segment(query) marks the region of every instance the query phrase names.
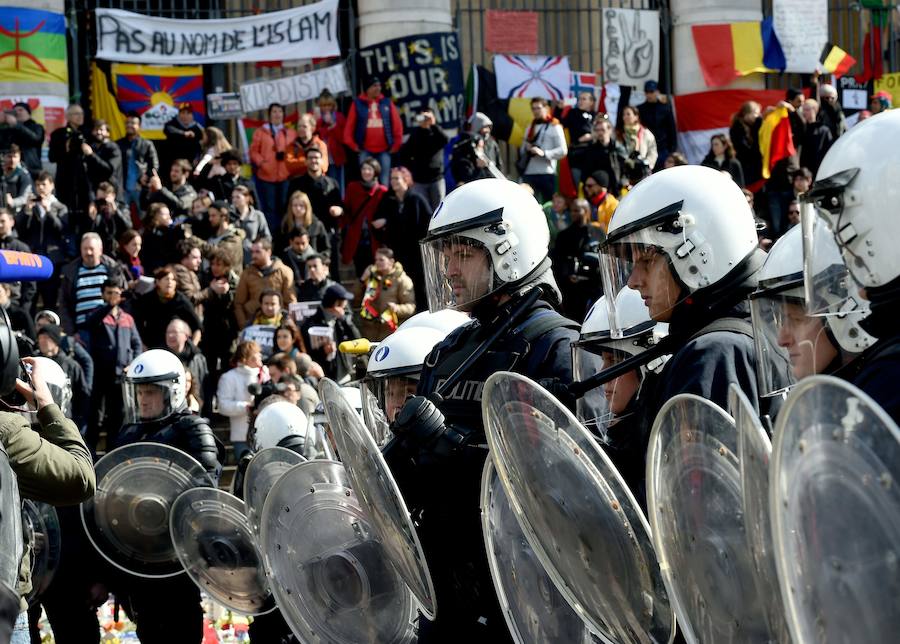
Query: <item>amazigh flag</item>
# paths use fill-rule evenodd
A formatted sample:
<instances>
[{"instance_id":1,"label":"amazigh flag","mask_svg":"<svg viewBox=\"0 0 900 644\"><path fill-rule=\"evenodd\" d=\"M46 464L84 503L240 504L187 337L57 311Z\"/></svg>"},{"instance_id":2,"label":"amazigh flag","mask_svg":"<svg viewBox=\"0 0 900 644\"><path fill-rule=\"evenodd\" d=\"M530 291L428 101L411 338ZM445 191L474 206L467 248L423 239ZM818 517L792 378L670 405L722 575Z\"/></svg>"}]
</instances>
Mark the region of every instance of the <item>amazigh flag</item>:
<instances>
[{"instance_id":1,"label":"amazigh flag","mask_svg":"<svg viewBox=\"0 0 900 644\"><path fill-rule=\"evenodd\" d=\"M785 56L775 33L771 18L758 22L741 22L705 25L693 25L692 31L696 52L707 87L720 87L729 84L736 78L757 72L768 72L783 71L786 66Z\"/></svg>"},{"instance_id":2,"label":"amazigh flag","mask_svg":"<svg viewBox=\"0 0 900 644\"><path fill-rule=\"evenodd\" d=\"M795 154L796 150L792 138L792 132L790 124L789 111L785 106L778 106L766 116L759 131L759 145L762 158L762 170L763 178L768 179L771 175L771 171L779 161Z\"/></svg>"},{"instance_id":3,"label":"amazigh flag","mask_svg":"<svg viewBox=\"0 0 900 644\"><path fill-rule=\"evenodd\" d=\"M823 49L820 59L824 71L833 74L837 79L845 74L856 64L856 60L845 51L831 42L827 42Z\"/></svg>"},{"instance_id":4,"label":"amazigh flag","mask_svg":"<svg viewBox=\"0 0 900 644\"><path fill-rule=\"evenodd\" d=\"M159 66L115 63L112 67L113 81L116 91L116 98L123 113L136 112L142 117L142 135L149 139L164 139L163 126L178 113L178 107L187 102L193 110L194 118L200 125L204 125L206 108L203 87L203 74L201 66Z\"/></svg>"},{"instance_id":5,"label":"amazigh flag","mask_svg":"<svg viewBox=\"0 0 900 644\"><path fill-rule=\"evenodd\" d=\"M570 70L568 56L554 56L496 55L493 60L494 70L497 80L497 94L501 99L542 97L551 100L561 101L569 94Z\"/></svg>"},{"instance_id":6,"label":"amazigh flag","mask_svg":"<svg viewBox=\"0 0 900 644\"><path fill-rule=\"evenodd\" d=\"M31 8L5 6L0 8L0 82L45 83L61 83L68 86L66 35L66 21L63 13Z\"/></svg>"}]
</instances>

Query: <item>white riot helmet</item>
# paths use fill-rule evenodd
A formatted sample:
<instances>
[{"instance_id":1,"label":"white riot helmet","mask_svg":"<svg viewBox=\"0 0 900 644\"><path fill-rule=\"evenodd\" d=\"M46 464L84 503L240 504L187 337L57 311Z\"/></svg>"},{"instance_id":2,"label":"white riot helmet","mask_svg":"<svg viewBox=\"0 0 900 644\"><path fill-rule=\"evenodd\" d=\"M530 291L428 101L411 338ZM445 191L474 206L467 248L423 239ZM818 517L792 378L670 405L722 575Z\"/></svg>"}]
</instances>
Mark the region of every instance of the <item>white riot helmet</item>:
<instances>
[{"instance_id":1,"label":"white riot helmet","mask_svg":"<svg viewBox=\"0 0 900 644\"><path fill-rule=\"evenodd\" d=\"M618 293L626 286L640 289L649 282L661 282L665 272L670 273L679 290L677 294L666 292L644 293L651 298L646 302L655 320L669 320L673 307L688 298L715 303L716 298L733 296L733 286L743 283L762 263L754 216L741 190L728 175L702 166L679 166L660 171L643 180L623 198L611 220L606 241L601 248L602 279L605 293ZM626 327L615 310L616 301L608 299L612 337L619 337Z\"/></svg>"},{"instance_id":2,"label":"white riot helmet","mask_svg":"<svg viewBox=\"0 0 900 644\"><path fill-rule=\"evenodd\" d=\"M180 359L168 350L152 349L141 354L130 363L126 369L123 384L123 393L126 422L131 423L149 422L165 418L185 408L186 404L186 379L184 367Z\"/></svg>"},{"instance_id":3,"label":"white riot helmet","mask_svg":"<svg viewBox=\"0 0 900 644\"><path fill-rule=\"evenodd\" d=\"M492 294L510 293L524 286L543 281L557 290L548 266L549 231L542 208L530 194L517 184L503 179L479 179L457 188L442 201L431 218L427 236L420 242L423 260L429 309L433 312L446 308L469 311Z\"/></svg>"},{"instance_id":4,"label":"white riot helmet","mask_svg":"<svg viewBox=\"0 0 900 644\"><path fill-rule=\"evenodd\" d=\"M361 388L364 420L374 435L376 443L383 444L389 436L388 427L410 394L415 394L417 385L425 359L434 347L448 336L453 330L471 321L465 314L454 311L446 310L433 313L426 312L418 314L409 319L377 346L368 361L367 376L362 380Z\"/></svg>"},{"instance_id":5,"label":"white riot helmet","mask_svg":"<svg viewBox=\"0 0 900 644\"><path fill-rule=\"evenodd\" d=\"M254 446L256 451L281 445L285 439L296 436L305 439L309 430L309 420L299 407L287 401L279 401L267 405L259 412L254 422Z\"/></svg>"},{"instance_id":6,"label":"white riot helmet","mask_svg":"<svg viewBox=\"0 0 900 644\"><path fill-rule=\"evenodd\" d=\"M834 239L823 221L816 229L816 246L818 250L810 266L812 278L809 300L804 285L803 232L800 226L794 226L773 245L758 276L759 288L750 298L751 312L757 356L757 374L761 396L779 395L803 377L824 372L836 359L838 365L845 363L874 343L875 339L860 328L859 322L869 314L868 304L858 296ZM785 372L794 375L787 387L783 386Z\"/></svg>"},{"instance_id":7,"label":"white riot helmet","mask_svg":"<svg viewBox=\"0 0 900 644\"><path fill-rule=\"evenodd\" d=\"M50 391L53 400L61 410L64 416L71 418L72 412L71 408L72 396L71 381L59 364L48 357L38 356L33 358L38 365L39 363L42 375Z\"/></svg>"},{"instance_id":8,"label":"white riot helmet","mask_svg":"<svg viewBox=\"0 0 900 644\"><path fill-rule=\"evenodd\" d=\"M612 337L609 312L604 295L591 308L582 326L579 338L572 346L573 376L576 381L582 381L615 365L625 359L642 353L657 343L668 334L668 324L655 322L652 318L638 291L626 287L617 296L615 305L622 328L621 337ZM660 372L668 357L662 357L636 368L637 388L632 390L633 383L623 376L590 391L577 401L577 411L579 418L603 437L606 426L614 416L621 414L637 393L647 372Z\"/></svg>"},{"instance_id":9,"label":"white riot helmet","mask_svg":"<svg viewBox=\"0 0 900 644\"><path fill-rule=\"evenodd\" d=\"M900 110L890 110L863 121L836 140L825 156L817 173L817 180L802 200L812 204L829 225L840 248L845 262L853 278L871 294L873 289L887 285L900 277L900 256L895 245L900 237L900 220L896 215L900 198L900 165L897 161L897 152L900 148ZM821 252L813 246L804 250L809 253Z\"/></svg>"}]
</instances>

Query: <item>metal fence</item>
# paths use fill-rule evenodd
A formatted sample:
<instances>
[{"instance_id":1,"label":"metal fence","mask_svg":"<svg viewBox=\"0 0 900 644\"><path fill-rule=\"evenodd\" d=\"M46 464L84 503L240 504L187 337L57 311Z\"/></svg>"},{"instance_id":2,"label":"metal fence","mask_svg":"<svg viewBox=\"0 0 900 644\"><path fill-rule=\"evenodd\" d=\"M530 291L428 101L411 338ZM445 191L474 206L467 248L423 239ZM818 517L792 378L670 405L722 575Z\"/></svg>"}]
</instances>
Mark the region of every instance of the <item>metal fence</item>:
<instances>
[{"instance_id":1,"label":"metal fence","mask_svg":"<svg viewBox=\"0 0 900 644\"><path fill-rule=\"evenodd\" d=\"M598 72L602 67L601 55L603 44L602 13L605 8L656 9L661 11L660 69L659 80L664 89L670 87L671 71L671 57L669 53L669 36L667 3L662 0L505 0L453 0L455 23L462 44L464 69L469 69L472 63L487 66L492 55L484 50L485 12L493 9L531 11L538 14L539 51L549 54L569 55L571 69L587 72Z\"/></svg>"}]
</instances>

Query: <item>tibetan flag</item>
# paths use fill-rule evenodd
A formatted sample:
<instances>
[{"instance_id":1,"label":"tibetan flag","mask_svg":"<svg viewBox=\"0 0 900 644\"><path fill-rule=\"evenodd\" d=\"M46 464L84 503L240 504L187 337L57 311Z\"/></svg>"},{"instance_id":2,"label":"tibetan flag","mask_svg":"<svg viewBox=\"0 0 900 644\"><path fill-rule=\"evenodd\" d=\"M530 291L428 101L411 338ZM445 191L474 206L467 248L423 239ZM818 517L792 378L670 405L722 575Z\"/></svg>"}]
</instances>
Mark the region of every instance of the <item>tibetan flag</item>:
<instances>
[{"instance_id":1,"label":"tibetan flag","mask_svg":"<svg viewBox=\"0 0 900 644\"><path fill-rule=\"evenodd\" d=\"M702 73L708 87L719 87L730 84L735 78L758 72L779 72L784 70L786 63L784 54L773 27L771 19L767 19L760 22L742 22L707 25L693 25L692 33Z\"/></svg>"},{"instance_id":2,"label":"tibetan flag","mask_svg":"<svg viewBox=\"0 0 900 644\"><path fill-rule=\"evenodd\" d=\"M116 63L112 67L117 100L123 113L136 112L142 117L142 135L149 139L165 139L163 128L166 122L178 114L178 106L184 103L190 104L193 110L194 118L200 125L204 125L206 108L203 87L203 72L201 66L160 66Z\"/></svg>"},{"instance_id":3,"label":"tibetan flag","mask_svg":"<svg viewBox=\"0 0 900 644\"><path fill-rule=\"evenodd\" d=\"M45 83L60 83L68 85L66 34L66 22L64 14L40 9L7 6L0 8L0 82Z\"/></svg>"},{"instance_id":4,"label":"tibetan flag","mask_svg":"<svg viewBox=\"0 0 900 644\"><path fill-rule=\"evenodd\" d=\"M848 72L855 64L856 60L845 51L829 41L824 47L820 59L824 71L833 74L837 78L839 78Z\"/></svg>"},{"instance_id":5,"label":"tibetan flag","mask_svg":"<svg viewBox=\"0 0 900 644\"><path fill-rule=\"evenodd\" d=\"M795 154L796 150L793 141L788 108L780 105L767 115L763 121L759 133L759 145L763 163L762 168L763 178L768 179L771 175L771 171L779 161Z\"/></svg>"}]
</instances>

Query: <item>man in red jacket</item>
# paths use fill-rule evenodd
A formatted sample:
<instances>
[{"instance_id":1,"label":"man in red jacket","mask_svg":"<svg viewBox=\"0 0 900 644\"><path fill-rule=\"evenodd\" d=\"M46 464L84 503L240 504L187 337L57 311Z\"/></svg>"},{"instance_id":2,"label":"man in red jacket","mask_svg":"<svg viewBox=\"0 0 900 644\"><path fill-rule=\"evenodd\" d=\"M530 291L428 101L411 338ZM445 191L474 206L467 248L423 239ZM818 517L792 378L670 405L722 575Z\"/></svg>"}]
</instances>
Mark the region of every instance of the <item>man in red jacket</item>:
<instances>
[{"instance_id":1,"label":"man in red jacket","mask_svg":"<svg viewBox=\"0 0 900 644\"><path fill-rule=\"evenodd\" d=\"M381 166L379 181L382 185L388 185L391 165L391 153L396 153L402 144L403 127L398 110L392 101L382 93L382 83L378 77L372 77L368 82L366 90L354 99L349 111L344 132L344 143L359 154L360 162L371 157L377 158Z\"/></svg>"}]
</instances>

